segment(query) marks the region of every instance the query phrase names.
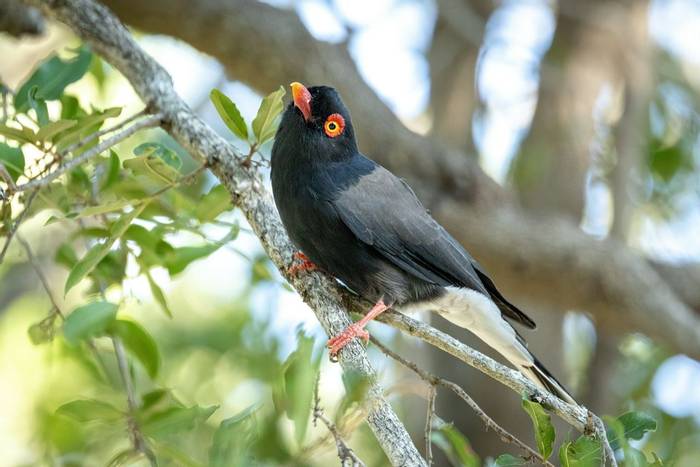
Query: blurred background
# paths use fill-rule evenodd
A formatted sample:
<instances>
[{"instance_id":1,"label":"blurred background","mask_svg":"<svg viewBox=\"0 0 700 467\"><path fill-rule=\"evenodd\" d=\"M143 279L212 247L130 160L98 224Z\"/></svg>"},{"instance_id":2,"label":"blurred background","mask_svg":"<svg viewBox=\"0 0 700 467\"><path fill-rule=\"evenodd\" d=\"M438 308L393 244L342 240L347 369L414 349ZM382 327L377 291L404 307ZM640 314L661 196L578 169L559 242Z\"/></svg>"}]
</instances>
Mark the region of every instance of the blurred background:
<instances>
[{"instance_id":1,"label":"blurred background","mask_svg":"<svg viewBox=\"0 0 700 467\"><path fill-rule=\"evenodd\" d=\"M537 331L524 333L532 349L581 401L597 413L615 415L634 409L652 413L659 427L634 443L641 451L657 454L667 466L700 466L700 347L681 332L654 329L697 326L700 320L700 0L491 1L487 0L319 0L270 2L209 0L106 1L133 30L139 44L169 71L179 94L210 125L234 141L209 100L210 89L219 88L237 104L247 121L252 121L262 96L292 80L337 86L354 116L362 151L408 179L438 218L493 274L494 281L539 324ZM322 427L313 427L299 446L291 422L272 407L274 385L303 334L313 337L317 355L327 338L314 316L268 262L241 215L224 208L214 222L167 232L167 241L177 249L217 244L179 268L154 267L146 277L132 258L124 259L124 280L107 290L107 298L123 303L121 313L146 328L158 345L160 368L153 379L138 365L132 370L139 395L166 390L186 407L220 407L182 433L168 433L156 441L174 466L203 463L218 422L256 403L266 424L266 464L332 465L338 458ZM105 364L104 375L87 353L58 337L38 344L27 331L53 308L22 245L14 241L0 267L0 465L104 465L128 445L124 427L65 418L54 411L70 400L100 398L117 406L125 404L109 343L95 338L96 353ZM516 394L457 361L376 323L370 331L407 357L462 385L494 419L530 443L533 430ZM0 80L15 91L39 64L53 53L68 57L80 43L65 27L46 20L41 33L0 33ZM56 211L43 205L20 227L63 310L75 309L93 290L85 285L61 294L68 270L56 252L75 235L70 225L47 221ZM515 452L449 393L439 393L437 414L464 435L456 446L467 453L462 459L438 449L437 464L484 465L503 452ZM125 117L143 107L121 74L94 56L87 74L64 90L86 109L120 106ZM421 447L426 387L411 374L369 348L390 399ZM339 367L321 358L320 400L330 413L347 402ZM689 318L682 327L663 309L639 322L634 311L658 284L660 298L672 297ZM369 430L361 424L348 439L367 465L387 465ZM195 164L160 131L150 130L117 145L120 157L144 142L157 140L179 152L185 166ZM214 190L214 177L204 175L177 195L191 203ZM466 332L428 315L422 317L485 352ZM476 175L429 168L439 157L458 167L475 167ZM589 271L612 271L592 280L578 273L590 257ZM173 317L164 314L151 282L160 287ZM571 245L575 254L557 263L551 258ZM235 240L220 245L234 226L240 230ZM521 240L510 248L500 229ZM619 280L630 286L623 291L604 285ZM574 435L557 425L559 441ZM512 217L499 217L504 205ZM400 156L410 146L411 157Z\"/></svg>"}]
</instances>

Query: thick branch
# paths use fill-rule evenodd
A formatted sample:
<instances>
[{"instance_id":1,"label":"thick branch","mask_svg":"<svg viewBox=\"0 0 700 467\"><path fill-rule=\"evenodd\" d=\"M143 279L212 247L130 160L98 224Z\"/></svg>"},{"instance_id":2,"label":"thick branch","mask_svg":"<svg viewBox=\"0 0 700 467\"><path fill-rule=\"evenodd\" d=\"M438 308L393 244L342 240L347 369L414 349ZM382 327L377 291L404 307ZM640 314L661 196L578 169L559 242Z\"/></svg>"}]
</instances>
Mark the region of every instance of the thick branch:
<instances>
[{"instance_id":1,"label":"thick branch","mask_svg":"<svg viewBox=\"0 0 700 467\"><path fill-rule=\"evenodd\" d=\"M250 0L155 0L147 2L132 0L106 0L126 21L147 31L175 36L218 58L231 76L265 92L292 80L313 83L331 83L352 100L351 107L361 146L374 159L408 179L439 221L489 269L507 294L524 294L530 301L545 304L550 308L586 310L612 331L625 332L637 330L662 339L672 348L696 357L700 356L700 317L683 301L687 296L673 292L681 288L671 281L685 279L682 274L661 275L631 249L617 242L600 240L584 235L575 223L557 218L541 218L526 214L509 203L510 196L483 173L474 159L459 151L446 149L438 143L408 131L363 81L345 47L314 41L294 13ZM586 259L593 250L597 263ZM184 16L188 19L185 28L181 20ZM507 209L493 209L497 203ZM551 247L556 232L556 248Z\"/></svg>"},{"instance_id":2,"label":"thick branch","mask_svg":"<svg viewBox=\"0 0 700 467\"><path fill-rule=\"evenodd\" d=\"M196 116L174 91L170 77L165 70L139 48L123 25L105 8L88 0L69 0L58 2L37 0L30 2L41 7L44 12L65 23L98 53L125 76L148 107L161 115L165 126L174 138L193 155L205 161L230 192L236 205L240 207L274 263L283 271L291 265L293 251L270 197L257 173L238 164L242 155ZM369 409L367 422L393 465L425 465L407 432L383 396L381 387L374 382L368 394ZM318 275L288 278L315 313L328 334L335 335L351 323L342 306L336 289L332 281ZM345 370L353 370L373 379L375 374L361 345L354 341L341 355L341 364Z\"/></svg>"}]
</instances>

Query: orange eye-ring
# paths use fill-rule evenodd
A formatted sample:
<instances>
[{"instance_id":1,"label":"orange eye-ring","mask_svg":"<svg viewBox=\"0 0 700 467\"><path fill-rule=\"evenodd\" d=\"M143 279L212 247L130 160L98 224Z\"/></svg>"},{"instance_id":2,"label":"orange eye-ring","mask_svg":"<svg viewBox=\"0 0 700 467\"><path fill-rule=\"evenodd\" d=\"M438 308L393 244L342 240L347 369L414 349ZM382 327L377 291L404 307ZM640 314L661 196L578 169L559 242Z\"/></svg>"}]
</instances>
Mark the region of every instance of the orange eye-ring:
<instances>
[{"instance_id":1,"label":"orange eye-ring","mask_svg":"<svg viewBox=\"0 0 700 467\"><path fill-rule=\"evenodd\" d=\"M327 136L333 138L338 136L343 133L345 126L345 121L342 115L338 113L334 113L327 117L326 121L324 125L324 130Z\"/></svg>"}]
</instances>

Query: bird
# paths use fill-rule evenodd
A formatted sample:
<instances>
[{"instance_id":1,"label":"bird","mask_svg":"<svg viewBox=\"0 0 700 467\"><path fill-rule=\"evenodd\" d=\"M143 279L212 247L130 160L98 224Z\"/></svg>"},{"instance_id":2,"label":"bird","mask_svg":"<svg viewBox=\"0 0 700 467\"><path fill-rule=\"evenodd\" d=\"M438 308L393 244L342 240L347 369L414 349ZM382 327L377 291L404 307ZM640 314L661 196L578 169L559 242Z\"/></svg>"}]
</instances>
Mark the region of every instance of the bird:
<instances>
[{"instance_id":1,"label":"bird","mask_svg":"<svg viewBox=\"0 0 700 467\"><path fill-rule=\"evenodd\" d=\"M303 262L293 267L294 272L317 268L328 273L353 292L374 304L365 316L328 341L331 356L335 356L354 338L369 340L366 324L390 307L406 313L420 308L430 310L474 334L499 353L531 381L567 402L577 404L569 393L528 349L525 341L509 321L534 330L535 322L503 296L485 270L429 213L406 182L360 152L349 111L336 90L329 86L306 87L298 82L291 83L292 98L282 114L271 153L271 184L275 203L285 229L299 252L294 256Z\"/></svg>"}]
</instances>

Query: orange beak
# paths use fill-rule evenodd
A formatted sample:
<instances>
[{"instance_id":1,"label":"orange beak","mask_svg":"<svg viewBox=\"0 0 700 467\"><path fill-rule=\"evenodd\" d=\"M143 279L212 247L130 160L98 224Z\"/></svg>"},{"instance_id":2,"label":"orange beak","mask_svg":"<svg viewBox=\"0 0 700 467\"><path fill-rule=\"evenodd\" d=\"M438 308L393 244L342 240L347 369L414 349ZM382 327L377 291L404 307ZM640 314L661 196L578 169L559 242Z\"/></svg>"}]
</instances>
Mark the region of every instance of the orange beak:
<instances>
[{"instance_id":1,"label":"orange beak","mask_svg":"<svg viewBox=\"0 0 700 467\"><path fill-rule=\"evenodd\" d=\"M305 86L298 82L293 82L290 84L292 91L292 93L294 104L301 112L305 120L308 121L311 115L311 110L310 106L311 98L311 94Z\"/></svg>"}]
</instances>

